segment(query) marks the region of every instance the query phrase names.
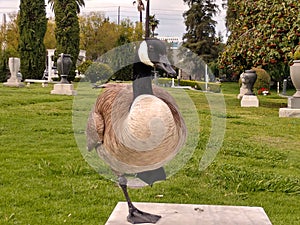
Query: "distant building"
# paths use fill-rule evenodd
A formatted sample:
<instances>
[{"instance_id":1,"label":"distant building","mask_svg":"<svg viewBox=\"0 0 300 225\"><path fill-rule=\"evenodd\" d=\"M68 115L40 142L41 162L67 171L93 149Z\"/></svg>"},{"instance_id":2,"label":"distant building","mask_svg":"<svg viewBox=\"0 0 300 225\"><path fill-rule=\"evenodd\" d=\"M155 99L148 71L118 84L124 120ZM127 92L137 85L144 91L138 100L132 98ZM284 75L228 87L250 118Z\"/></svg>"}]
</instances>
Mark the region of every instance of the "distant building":
<instances>
[{"instance_id":1,"label":"distant building","mask_svg":"<svg viewBox=\"0 0 300 225\"><path fill-rule=\"evenodd\" d=\"M171 49L178 49L182 43L183 42L181 37L170 37L164 36L166 37L160 36L157 37L159 40L166 41L171 44Z\"/></svg>"}]
</instances>

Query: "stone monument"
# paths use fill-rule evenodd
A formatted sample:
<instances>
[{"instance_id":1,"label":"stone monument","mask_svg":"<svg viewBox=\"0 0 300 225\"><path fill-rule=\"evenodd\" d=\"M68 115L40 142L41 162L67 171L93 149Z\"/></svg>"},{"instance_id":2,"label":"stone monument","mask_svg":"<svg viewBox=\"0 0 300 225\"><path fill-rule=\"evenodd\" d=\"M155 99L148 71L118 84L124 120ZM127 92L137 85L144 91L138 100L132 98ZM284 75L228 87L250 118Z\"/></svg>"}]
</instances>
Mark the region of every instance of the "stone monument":
<instances>
[{"instance_id":1,"label":"stone monument","mask_svg":"<svg viewBox=\"0 0 300 225\"><path fill-rule=\"evenodd\" d=\"M68 80L67 81L67 77L70 71L72 64L72 62L71 55L62 53L58 59L57 62L57 68L60 75L61 79L60 83L54 85L54 89L51 92L51 94L68 95L76 95L77 93L74 89L73 84L70 84Z\"/></svg>"},{"instance_id":2,"label":"stone monument","mask_svg":"<svg viewBox=\"0 0 300 225\"><path fill-rule=\"evenodd\" d=\"M20 58L15 58L11 57L10 59L9 57L9 67L11 75L11 76L7 81L7 82L3 84L4 86L13 87L24 87L24 84L20 82L20 81L17 76L17 74L20 68Z\"/></svg>"},{"instance_id":3,"label":"stone monument","mask_svg":"<svg viewBox=\"0 0 300 225\"><path fill-rule=\"evenodd\" d=\"M259 101L257 97L253 91L253 87L255 82L256 82L257 76L256 72L253 70L246 70L244 74L243 72L242 83L244 83L247 89L247 91L242 98L241 103L241 107L258 107L259 105Z\"/></svg>"},{"instance_id":4,"label":"stone monument","mask_svg":"<svg viewBox=\"0 0 300 225\"><path fill-rule=\"evenodd\" d=\"M293 84L296 89L296 93L291 97L288 98L288 107L286 108L280 108L279 113L279 117L296 117L300 118L300 60L293 60L294 64L291 66L290 67L290 73Z\"/></svg>"}]
</instances>

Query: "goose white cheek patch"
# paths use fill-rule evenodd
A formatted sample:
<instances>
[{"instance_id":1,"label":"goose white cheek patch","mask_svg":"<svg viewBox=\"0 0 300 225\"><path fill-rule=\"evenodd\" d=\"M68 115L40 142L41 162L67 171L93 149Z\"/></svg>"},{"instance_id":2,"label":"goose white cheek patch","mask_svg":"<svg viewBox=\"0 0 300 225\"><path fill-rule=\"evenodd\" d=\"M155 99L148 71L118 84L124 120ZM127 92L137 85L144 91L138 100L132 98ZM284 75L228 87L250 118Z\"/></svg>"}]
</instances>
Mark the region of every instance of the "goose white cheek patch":
<instances>
[{"instance_id":1,"label":"goose white cheek patch","mask_svg":"<svg viewBox=\"0 0 300 225\"><path fill-rule=\"evenodd\" d=\"M148 47L146 41L143 41L140 45L139 47L138 54L141 61L141 62L145 64L153 67L154 65L151 61L148 55Z\"/></svg>"}]
</instances>

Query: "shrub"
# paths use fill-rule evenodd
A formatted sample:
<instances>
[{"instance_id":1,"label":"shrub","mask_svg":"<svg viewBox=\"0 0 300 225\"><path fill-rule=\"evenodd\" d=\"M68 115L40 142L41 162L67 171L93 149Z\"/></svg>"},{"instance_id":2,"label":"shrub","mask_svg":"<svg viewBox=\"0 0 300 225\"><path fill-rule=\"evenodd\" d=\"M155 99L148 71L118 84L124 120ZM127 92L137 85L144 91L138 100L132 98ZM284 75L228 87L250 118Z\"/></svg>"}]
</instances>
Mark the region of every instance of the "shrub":
<instances>
[{"instance_id":1,"label":"shrub","mask_svg":"<svg viewBox=\"0 0 300 225\"><path fill-rule=\"evenodd\" d=\"M0 78L0 82L5 82L8 78L9 74L8 61L8 57L6 53L6 52L3 51L3 52L0 51Z\"/></svg>"},{"instance_id":2,"label":"shrub","mask_svg":"<svg viewBox=\"0 0 300 225\"><path fill-rule=\"evenodd\" d=\"M264 69L260 68L253 68L251 69L255 71L257 75L257 79L254 85L254 89L258 90L262 88L270 89L271 78L270 76Z\"/></svg>"},{"instance_id":3,"label":"shrub","mask_svg":"<svg viewBox=\"0 0 300 225\"><path fill-rule=\"evenodd\" d=\"M300 45L296 47L295 50L294 54L293 55L293 59L296 60L300 60Z\"/></svg>"},{"instance_id":4,"label":"shrub","mask_svg":"<svg viewBox=\"0 0 300 225\"><path fill-rule=\"evenodd\" d=\"M81 74L85 74L87 70L93 63L91 60L86 60L86 61L80 64L77 68L80 73Z\"/></svg>"},{"instance_id":5,"label":"shrub","mask_svg":"<svg viewBox=\"0 0 300 225\"><path fill-rule=\"evenodd\" d=\"M205 90L205 82L196 81L190 80L180 80L180 86L189 86L198 90L206 91ZM209 82L208 85L208 91L214 92L218 93L221 92L221 83L217 83ZM171 86L171 79L167 78L159 78L159 84L161 84L164 86ZM179 80L175 79L174 80L175 85L177 85Z\"/></svg>"},{"instance_id":6,"label":"shrub","mask_svg":"<svg viewBox=\"0 0 300 225\"><path fill-rule=\"evenodd\" d=\"M90 80L91 83L95 83L99 82L100 83L104 83L110 79L113 74L113 70L106 64L95 62L90 65L86 71L85 74L88 80Z\"/></svg>"}]
</instances>

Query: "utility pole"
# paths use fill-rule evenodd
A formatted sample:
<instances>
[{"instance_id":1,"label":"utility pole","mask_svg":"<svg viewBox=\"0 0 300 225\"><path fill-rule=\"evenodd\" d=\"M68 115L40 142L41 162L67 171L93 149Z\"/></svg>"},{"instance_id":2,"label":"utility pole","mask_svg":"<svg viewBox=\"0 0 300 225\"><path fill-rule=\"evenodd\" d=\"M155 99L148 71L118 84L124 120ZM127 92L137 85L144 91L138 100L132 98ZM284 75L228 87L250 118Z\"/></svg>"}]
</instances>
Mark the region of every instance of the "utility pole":
<instances>
[{"instance_id":1,"label":"utility pole","mask_svg":"<svg viewBox=\"0 0 300 225\"><path fill-rule=\"evenodd\" d=\"M145 36L146 38L150 37L150 31L149 22L150 6L150 0L147 0L146 13L146 19L145 24L146 22L145 27L146 31L145 32Z\"/></svg>"},{"instance_id":2,"label":"utility pole","mask_svg":"<svg viewBox=\"0 0 300 225\"><path fill-rule=\"evenodd\" d=\"M118 8L118 25L120 25L120 5Z\"/></svg>"},{"instance_id":3,"label":"utility pole","mask_svg":"<svg viewBox=\"0 0 300 225\"><path fill-rule=\"evenodd\" d=\"M4 40L1 47L4 52L6 49L7 41L6 43L7 39L6 40L7 36L7 32L6 17L6 13L4 13L3 16L2 23L2 27L4 34Z\"/></svg>"}]
</instances>

